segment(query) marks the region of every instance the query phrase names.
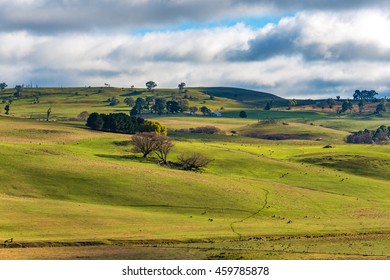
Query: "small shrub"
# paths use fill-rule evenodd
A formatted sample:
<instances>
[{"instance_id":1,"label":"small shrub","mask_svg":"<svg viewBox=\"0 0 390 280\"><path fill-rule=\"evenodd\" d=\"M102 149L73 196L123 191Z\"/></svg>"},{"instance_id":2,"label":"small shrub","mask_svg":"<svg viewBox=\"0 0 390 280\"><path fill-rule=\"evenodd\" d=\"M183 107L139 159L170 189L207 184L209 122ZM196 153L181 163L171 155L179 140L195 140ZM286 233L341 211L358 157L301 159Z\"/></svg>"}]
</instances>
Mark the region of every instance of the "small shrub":
<instances>
[{"instance_id":1,"label":"small shrub","mask_svg":"<svg viewBox=\"0 0 390 280\"><path fill-rule=\"evenodd\" d=\"M213 160L209 158L200 153L196 152L195 153L189 154L181 154L177 157L179 161L179 163L183 168L185 170L198 170L203 167L207 166L207 165Z\"/></svg>"},{"instance_id":2,"label":"small shrub","mask_svg":"<svg viewBox=\"0 0 390 280\"><path fill-rule=\"evenodd\" d=\"M263 120L259 123L262 125L274 125L278 124L278 121L274 120L276 119L268 118L270 119Z\"/></svg>"},{"instance_id":3,"label":"small shrub","mask_svg":"<svg viewBox=\"0 0 390 280\"><path fill-rule=\"evenodd\" d=\"M220 129L214 126L201 126L203 127L189 128L190 132L195 133L213 134L218 133L221 131Z\"/></svg>"},{"instance_id":4,"label":"small shrub","mask_svg":"<svg viewBox=\"0 0 390 280\"><path fill-rule=\"evenodd\" d=\"M77 117L78 119L83 121L87 121L87 119L88 119L90 115L87 111L84 111L80 113Z\"/></svg>"}]
</instances>

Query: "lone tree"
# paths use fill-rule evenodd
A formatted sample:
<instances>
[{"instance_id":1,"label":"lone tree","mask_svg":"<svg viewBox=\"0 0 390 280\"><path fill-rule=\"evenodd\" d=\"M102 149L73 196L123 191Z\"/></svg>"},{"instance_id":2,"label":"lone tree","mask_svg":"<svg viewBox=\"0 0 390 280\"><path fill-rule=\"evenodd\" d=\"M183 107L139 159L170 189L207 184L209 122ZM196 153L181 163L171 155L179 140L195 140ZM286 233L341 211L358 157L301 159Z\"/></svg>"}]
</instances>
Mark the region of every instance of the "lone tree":
<instances>
[{"instance_id":1,"label":"lone tree","mask_svg":"<svg viewBox=\"0 0 390 280\"><path fill-rule=\"evenodd\" d=\"M241 118L247 118L247 113L244 111L240 111L239 116Z\"/></svg>"},{"instance_id":2,"label":"lone tree","mask_svg":"<svg viewBox=\"0 0 390 280\"><path fill-rule=\"evenodd\" d=\"M385 99L382 99L380 103L377 105L376 109L375 113L376 111L376 114L385 113L387 111L386 104L387 103Z\"/></svg>"},{"instance_id":3,"label":"lone tree","mask_svg":"<svg viewBox=\"0 0 390 280\"><path fill-rule=\"evenodd\" d=\"M178 156L179 163L182 165L183 169L188 170L198 170L202 167L204 167L208 165L208 164L213 160L209 158L200 153L196 152L195 153L189 154L185 154L183 153Z\"/></svg>"},{"instance_id":4,"label":"lone tree","mask_svg":"<svg viewBox=\"0 0 390 280\"><path fill-rule=\"evenodd\" d=\"M5 114L9 114L10 107L8 103L4 108L5 112Z\"/></svg>"},{"instance_id":5,"label":"lone tree","mask_svg":"<svg viewBox=\"0 0 390 280\"><path fill-rule=\"evenodd\" d=\"M22 95L22 93L21 92L23 87L20 85L16 85L15 88L14 96L17 97L21 97Z\"/></svg>"},{"instance_id":6,"label":"lone tree","mask_svg":"<svg viewBox=\"0 0 390 280\"><path fill-rule=\"evenodd\" d=\"M179 93L182 93L183 92L186 85L186 83L182 82L179 84L178 83Z\"/></svg>"},{"instance_id":7,"label":"lone tree","mask_svg":"<svg viewBox=\"0 0 390 280\"><path fill-rule=\"evenodd\" d=\"M271 110L272 106L272 100L271 102L267 102L266 107L265 105L264 110Z\"/></svg>"},{"instance_id":8,"label":"lone tree","mask_svg":"<svg viewBox=\"0 0 390 280\"><path fill-rule=\"evenodd\" d=\"M47 111L46 121L48 122L50 117L51 111L51 106Z\"/></svg>"},{"instance_id":9,"label":"lone tree","mask_svg":"<svg viewBox=\"0 0 390 280\"><path fill-rule=\"evenodd\" d=\"M168 164L167 159L167 157L169 153L174 145L172 141L168 136L160 134L159 136L158 133L155 137L156 148L155 149L155 153L161 161L161 163L166 164Z\"/></svg>"},{"instance_id":10,"label":"lone tree","mask_svg":"<svg viewBox=\"0 0 390 280\"><path fill-rule=\"evenodd\" d=\"M290 99L292 100L288 100L288 108L290 111L291 107L292 107L297 105L297 101L294 99Z\"/></svg>"},{"instance_id":11,"label":"lone tree","mask_svg":"<svg viewBox=\"0 0 390 280\"><path fill-rule=\"evenodd\" d=\"M134 146L132 150L133 152L137 153L141 153L143 154L143 158L145 158L151 153L155 151L157 146L156 138L157 134L152 132L144 132L137 134L132 137L132 143Z\"/></svg>"},{"instance_id":12,"label":"lone tree","mask_svg":"<svg viewBox=\"0 0 390 280\"><path fill-rule=\"evenodd\" d=\"M153 81L148 81L146 84L146 85L148 92L152 92L155 87L157 87L157 84Z\"/></svg>"},{"instance_id":13,"label":"lone tree","mask_svg":"<svg viewBox=\"0 0 390 280\"><path fill-rule=\"evenodd\" d=\"M2 91L7 87L9 86L4 82L3 82L1 83L0 84L0 91Z\"/></svg>"}]
</instances>

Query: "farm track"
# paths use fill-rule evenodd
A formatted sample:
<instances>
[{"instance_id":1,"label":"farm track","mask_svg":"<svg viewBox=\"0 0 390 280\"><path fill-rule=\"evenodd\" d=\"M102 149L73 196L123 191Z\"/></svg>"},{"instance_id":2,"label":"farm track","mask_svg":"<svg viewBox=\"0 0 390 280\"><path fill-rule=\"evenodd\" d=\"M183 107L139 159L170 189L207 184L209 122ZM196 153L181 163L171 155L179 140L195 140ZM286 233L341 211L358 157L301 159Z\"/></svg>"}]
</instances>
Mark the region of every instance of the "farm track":
<instances>
[{"instance_id":1,"label":"farm track","mask_svg":"<svg viewBox=\"0 0 390 280\"><path fill-rule=\"evenodd\" d=\"M257 215L263 210L265 209L268 204L268 199L269 191L264 189L263 189L265 192L265 197L263 206L257 211L242 219L238 221L232 222L230 225L230 227L234 234L238 235L238 236L240 240L242 239L242 235L238 232L234 226L235 225L239 223L243 223L244 221L253 217Z\"/></svg>"}]
</instances>

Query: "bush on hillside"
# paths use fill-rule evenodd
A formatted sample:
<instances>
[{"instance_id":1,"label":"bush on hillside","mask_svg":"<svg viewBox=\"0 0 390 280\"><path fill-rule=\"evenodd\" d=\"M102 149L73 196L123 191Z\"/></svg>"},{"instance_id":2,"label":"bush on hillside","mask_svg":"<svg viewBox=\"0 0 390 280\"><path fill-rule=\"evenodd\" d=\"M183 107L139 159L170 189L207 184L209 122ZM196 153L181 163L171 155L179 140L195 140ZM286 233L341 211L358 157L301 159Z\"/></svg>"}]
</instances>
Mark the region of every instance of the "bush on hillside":
<instances>
[{"instance_id":1,"label":"bush on hillside","mask_svg":"<svg viewBox=\"0 0 390 280\"><path fill-rule=\"evenodd\" d=\"M198 170L203 167L207 166L207 165L213 160L209 158L200 153L196 152L195 153L189 154L181 154L177 157L179 161L179 163L183 168L185 170Z\"/></svg>"},{"instance_id":2,"label":"bush on hillside","mask_svg":"<svg viewBox=\"0 0 390 280\"><path fill-rule=\"evenodd\" d=\"M87 111L84 111L80 113L77 117L78 119L83 121L87 121L87 120L90 115Z\"/></svg>"},{"instance_id":3,"label":"bush on hillside","mask_svg":"<svg viewBox=\"0 0 390 280\"><path fill-rule=\"evenodd\" d=\"M274 119L270 118L263 120L258 124L266 126L269 125L274 125L278 124L278 121Z\"/></svg>"},{"instance_id":4,"label":"bush on hillside","mask_svg":"<svg viewBox=\"0 0 390 280\"><path fill-rule=\"evenodd\" d=\"M247 118L247 113L244 111L240 111L239 116L241 118Z\"/></svg>"},{"instance_id":5,"label":"bush on hillside","mask_svg":"<svg viewBox=\"0 0 390 280\"><path fill-rule=\"evenodd\" d=\"M215 134L220 132L221 130L218 128L214 126L200 126L202 127L191 128L188 130L192 133L198 133L211 134Z\"/></svg>"}]
</instances>

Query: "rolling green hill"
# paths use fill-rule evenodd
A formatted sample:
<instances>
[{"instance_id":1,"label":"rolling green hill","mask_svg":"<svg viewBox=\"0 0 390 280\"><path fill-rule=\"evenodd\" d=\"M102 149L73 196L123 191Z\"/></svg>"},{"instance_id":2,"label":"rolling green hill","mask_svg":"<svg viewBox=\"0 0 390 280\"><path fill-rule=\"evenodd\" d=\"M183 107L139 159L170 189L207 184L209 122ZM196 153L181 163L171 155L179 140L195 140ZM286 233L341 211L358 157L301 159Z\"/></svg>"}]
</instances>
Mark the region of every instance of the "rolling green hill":
<instances>
[{"instance_id":1,"label":"rolling green hill","mask_svg":"<svg viewBox=\"0 0 390 280\"><path fill-rule=\"evenodd\" d=\"M223 117L215 118L206 116L181 114L143 115L167 125L174 145L167 159L175 163L179 154L185 152L201 152L214 160L200 172L183 171L176 168L158 165L154 156L147 159L131 152L130 135L91 131L85 127L85 121L75 119L80 112L128 112L130 108L122 103L109 107L105 101L108 97L145 96L153 94L139 90L135 93L126 89L106 88L70 88L66 89L40 89L40 103L32 104L32 93L38 89L25 89L23 97L12 101L11 115L0 114L0 177L0 240L14 238L15 242L0 249L0 259L37 258L92 258L112 259L129 258L152 258L259 259L390 259L390 219L389 148L385 145L353 145L344 143L343 139L350 129L386 123L386 119L376 118L368 120L336 115L329 112L276 109L270 111L254 110L252 105L244 105L252 97L248 91L235 89L225 93L215 94L214 101L199 89L188 89L191 105L206 104L211 107L224 107ZM188 132L190 128L206 125L218 126L222 133L208 135ZM178 93L176 89L161 89L152 93L167 98ZM43 116L50 105L54 116L49 123L33 116L39 114ZM237 112L242 108L248 111L249 119L238 118ZM227 97L240 91L244 101ZM269 97L260 94L255 98L260 102ZM258 122L259 117L278 121ZM3 96L11 94L9 89Z\"/></svg>"},{"instance_id":2,"label":"rolling green hill","mask_svg":"<svg viewBox=\"0 0 390 280\"><path fill-rule=\"evenodd\" d=\"M252 106L264 106L267 102L272 101L278 106L287 104L286 100L278 96L268 93L257 91L238 88L228 87L206 87L202 88L195 88L206 94L211 95L218 97L230 99L239 101Z\"/></svg>"}]
</instances>

